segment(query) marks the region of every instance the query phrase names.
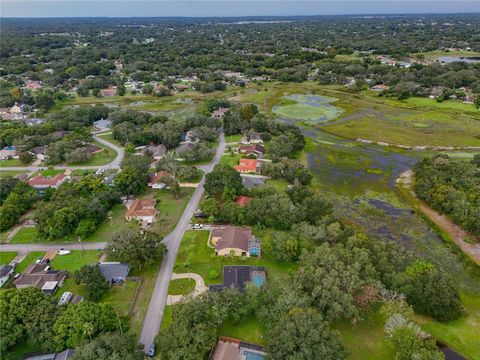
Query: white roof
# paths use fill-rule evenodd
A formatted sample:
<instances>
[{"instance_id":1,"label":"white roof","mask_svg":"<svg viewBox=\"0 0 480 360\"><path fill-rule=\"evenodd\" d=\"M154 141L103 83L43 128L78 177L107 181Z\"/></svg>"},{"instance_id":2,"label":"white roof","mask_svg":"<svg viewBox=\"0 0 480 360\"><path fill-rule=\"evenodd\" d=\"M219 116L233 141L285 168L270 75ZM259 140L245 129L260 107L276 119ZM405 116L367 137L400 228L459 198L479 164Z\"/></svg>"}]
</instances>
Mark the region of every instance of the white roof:
<instances>
[{"instance_id":1,"label":"white roof","mask_svg":"<svg viewBox=\"0 0 480 360\"><path fill-rule=\"evenodd\" d=\"M42 286L42 290L54 290L56 287L58 283L57 281L48 281Z\"/></svg>"}]
</instances>

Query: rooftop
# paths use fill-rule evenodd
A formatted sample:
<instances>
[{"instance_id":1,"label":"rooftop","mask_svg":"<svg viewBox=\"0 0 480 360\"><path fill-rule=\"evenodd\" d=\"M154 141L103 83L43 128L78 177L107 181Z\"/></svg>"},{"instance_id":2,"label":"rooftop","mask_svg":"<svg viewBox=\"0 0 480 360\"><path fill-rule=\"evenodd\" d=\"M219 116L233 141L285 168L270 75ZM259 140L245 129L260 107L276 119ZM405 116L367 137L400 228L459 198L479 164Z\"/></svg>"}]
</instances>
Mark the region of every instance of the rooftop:
<instances>
[{"instance_id":1,"label":"rooftop","mask_svg":"<svg viewBox=\"0 0 480 360\"><path fill-rule=\"evenodd\" d=\"M211 234L212 238L220 238L217 242L215 246L215 250L220 250L228 248L237 248L248 252L248 240L252 237L252 233L251 229L242 227L232 226L223 226L218 229L213 229Z\"/></svg>"},{"instance_id":2,"label":"rooftop","mask_svg":"<svg viewBox=\"0 0 480 360\"><path fill-rule=\"evenodd\" d=\"M128 209L126 216L130 217L156 216L156 203L155 199L135 199Z\"/></svg>"}]
</instances>

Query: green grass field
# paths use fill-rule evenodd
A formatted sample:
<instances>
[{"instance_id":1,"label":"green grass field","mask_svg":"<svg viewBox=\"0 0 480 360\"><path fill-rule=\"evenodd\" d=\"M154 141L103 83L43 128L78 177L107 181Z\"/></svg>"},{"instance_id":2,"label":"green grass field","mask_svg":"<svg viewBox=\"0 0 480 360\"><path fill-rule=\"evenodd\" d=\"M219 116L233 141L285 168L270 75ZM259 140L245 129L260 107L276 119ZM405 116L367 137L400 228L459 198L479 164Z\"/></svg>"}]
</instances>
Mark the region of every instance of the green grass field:
<instances>
[{"instance_id":1,"label":"green grass field","mask_svg":"<svg viewBox=\"0 0 480 360\"><path fill-rule=\"evenodd\" d=\"M125 215L128 209L122 204L116 204L111 211L112 219L111 223L108 219L104 221L94 233L84 240L88 242L106 242L111 241L112 233L123 229L130 228L138 228L138 224L134 222L126 222Z\"/></svg>"},{"instance_id":2,"label":"green grass field","mask_svg":"<svg viewBox=\"0 0 480 360\"><path fill-rule=\"evenodd\" d=\"M316 96L297 94L292 94L284 97L277 105L272 108L273 113L280 117L300 121L305 121L313 123L317 121L327 121L337 118L342 113L342 109L330 104L337 101L338 99L326 96L318 97L320 96Z\"/></svg>"},{"instance_id":3,"label":"green grass field","mask_svg":"<svg viewBox=\"0 0 480 360\"><path fill-rule=\"evenodd\" d=\"M15 270L18 274L24 271L28 266L32 264L38 259L39 259L44 256L45 252L39 251L32 251L34 252L29 252L25 258L18 264Z\"/></svg>"},{"instance_id":4,"label":"green grass field","mask_svg":"<svg viewBox=\"0 0 480 360\"><path fill-rule=\"evenodd\" d=\"M243 341L249 342L254 344L265 345L266 343L264 336L265 329L256 317L251 316L243 319L238 323L234 323L228 320L219 330L219 335L229 337L240 339Z\"/></svg>"},{"instance_id":5,"label":"green grass field","mask_svg":"<svg viewBox=\"0 0 480 360\"><path fill-rule=\"evenodd\" d=\"M99 152L92 155L90 159L87 161L77 163L73 164L69 164L67 165L78 166L99 166L107 164L114 160L117 155L116 151L97 142L93 144L100 147L103 149L107 149L108 153L104 153L104 151Z\"/></svg>"},{"instance_id":6,"label":"green grass field","mask_svg":"<svg viewBox=\"0 0 480 360\"><path fill-rule=\"evenodd\" d=\"M17 175L24 174L28 173L24 171L17 171L11 170L5 171L7 170L1 170L1 166L0 168L0 178L13 177Z\"/></svg>"},{"instance_id":7,"label":"green grass field","mask_svg":"<svg viewBox=\"0 0 480 360\"><path fill-rule=\"evenodd\" d=\"M17 253L15 252L0 252L0 265L8 264L16 257Z\"/></svg>"},{"instance_id":8,"label":"green grass field","mask_svg":"<svg viewBox=\"0 0 480 360\"><path fill-rule=\"evenodd\" d=\"M225 142L228 143L236 143L240 142L241 139L243 135L241 134L237 134L233 135L226 135L225 138Z\"/></svg>"},{"instance_id":9,"label":"green grass field","mask_svg":"<svg viewBox=\"0 0 480 360\"><path fill-rule=\"evenodd\" d=\"M18 167L29 166L24 164L18 159L8 159L6 160L0 160L0 168L3 167Z\"/></svg>"},{"instance_id":10,"label":"green grass field","mask_svg":"<svg viewBox=\"0 0 480 360\"><path fill-rule=\"evenodd\" d=\"M55 256L51 262L52 268L59 270L65 270L72 274L77 270L79 270L83 265L88 264L93 264L97 263L101 255L101 252L97 250L73 250L70 254L61 256L59 255Z\"/></svg>"},{"instance_id":11,"label":"green grass field","mask_svg":"<svg viewBox=\"0 0 480 360\"><path fill-rule=\"evenodd\" d=\"M196 282L192 279L178 279L174 280L171 280L169 285L168 292L169 295L182 295L191 293L194 290Z\"/></svg>"},{"instance_id":12,"label":"green grass field","mask_svg":"<svg viewBox=\"0 0 480 360\"><path fill-rule=\"evenodd\" d=\"M110 131L109 133L102 134L98 134L97 136L113 144L118 146L122 146L122 145L118 140L114 139L113 135Z\"/></svg>"},{"instance_id":13,"label":"green grass field","mask_svg":"<svg viewBox=\"0 0 480 360\"><path fill-rule=\"evenodd\" d=\"M439 50L435 50L433 51L411 54L414 56L416 56L420 54L423 55L426 60L433 60L439 57L446 56L480 56L480 52L468 51L453 51Z\"/></svg>"},{"instance_id":14,"label":"green grass field","mask_svg":"<svg viewBox=\"0 0 480 360\"><path fill-rule=\"evenodd\" d=\"M181 194L179 199L177 199L168 191L150 191L147 195L147 197L155 197L157 201L157 208L158 212L157 216L157 220L153 225L152 230L163 236L172 231L178 222L189 200L195 189L193 188L181 188Z\"/></svg>"},{"instance_id":15,"label":"green grass field","mask_svg":"<svg viewBox=\"0 0 480 360\"><path fill-rule=\"evenodd\" d=\"M242 154L225 154L225 156L224 154L220 160L220 163L223 164L228 165L232 167L239 164L239 159L243 158L245 156Z\"/></svg>"},{"instance_id":16,"label":"green grass field","mask_svg":"<svg viewBox=\"0 0 480 360\"><path fill-rule=\"evenodd\" d=\"M22 227L15 235L10 241L9 243L16 244L26 244L33 243L37 242L38 232L36 228L34 227Z\"/></svg>"}]
</instances>

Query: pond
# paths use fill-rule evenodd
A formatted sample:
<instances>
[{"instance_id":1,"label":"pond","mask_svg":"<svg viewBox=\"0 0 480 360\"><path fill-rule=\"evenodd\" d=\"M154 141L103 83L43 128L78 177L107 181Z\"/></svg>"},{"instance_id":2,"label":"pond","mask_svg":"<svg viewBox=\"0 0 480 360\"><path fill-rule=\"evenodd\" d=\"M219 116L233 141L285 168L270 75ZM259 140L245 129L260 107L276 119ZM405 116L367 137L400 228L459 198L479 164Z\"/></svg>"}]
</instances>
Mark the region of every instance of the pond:
<instances>
[{"instance_id":1,"label":"pond","mask_svg":"<svg viewBox=\"0 0 480 360\"><path fill-rule=\"evenodd\" d=\"M283 98L283 104L272 107L272 112L280 117L292 120L314 123L326 122L336 118L344 111L340 108L331 104L338 99L332 97L315 95L295 94L291 95L285 95Z\"/></svg>"}]
</instances>

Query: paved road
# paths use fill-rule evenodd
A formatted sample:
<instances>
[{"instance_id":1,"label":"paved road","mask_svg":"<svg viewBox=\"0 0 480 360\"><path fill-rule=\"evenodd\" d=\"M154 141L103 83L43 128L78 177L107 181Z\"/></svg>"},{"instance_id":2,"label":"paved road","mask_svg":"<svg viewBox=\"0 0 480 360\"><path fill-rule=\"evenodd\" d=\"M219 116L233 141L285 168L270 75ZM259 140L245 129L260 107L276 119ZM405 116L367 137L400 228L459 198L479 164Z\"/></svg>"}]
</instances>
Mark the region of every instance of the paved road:
<instances>
[{"instance_id":1,"label":"paved road","mask_svg":"<svg viewBox=\"0 0 480 360\"><path fill-rule=\"evenodd\" d=\"M61 165L57 166L54 166L54 169L67 170L78 170L76 169L85 170L95 170L100 168L105 169L116 169L120 168L120 165L123 160L124 156L124 150L120 147L105 140L93 134L93 139L101 144L110 148L117 152L117 156L113 161L108 164L100 166L65 166ZM41 166L35 166L13 167L1 167L0 171L18 171L35 172L42 169L46 169L48 166L46 165Z\"/></svg>"},{"instance_id":2,"label":"paved road","mask_svg":"<svg viewBox=\"0 0 480 360\"><path fill-rule=\"evenodd\" d=\"M34 251L46 251L44 252L60 250L61 248L69 250L91 250L104 249L108 243L104 242L83 242L81 243L65 243L53 244L49 243L25 244L0 244L0 252L13 252L26 253Z\"/></svg>"},{"instance_id":3,"label":"paved road","mask_svg":"<svg viewBox=\"0 0 480 360\"><path fill-rule=\"evenodd\" d=\"M176 227L164 240L168 248L168 253L163 260L156 280L154 289L144 321L142 332L140 337L140 341L145 347L145 352L154 341L155 337L159 332L161 324L168 292L168 288L177 254L183 236L195 211L198 207L200 201L204 191L203 186L204 180L203 178L191 198ZM225 141L223 131L220 135L220 140L215 157L210 164L201 167L206 173L210 172L216 164L218 164L223 154L225 146Z\"/></svg>"}]
</instances>

